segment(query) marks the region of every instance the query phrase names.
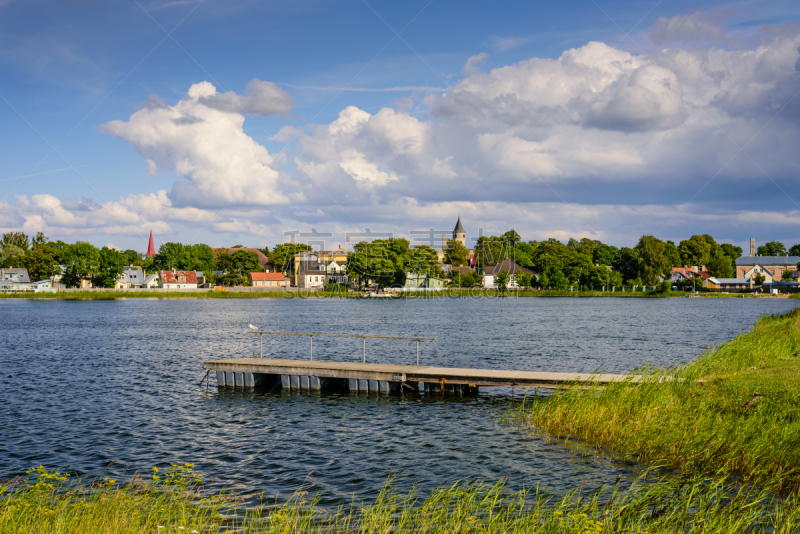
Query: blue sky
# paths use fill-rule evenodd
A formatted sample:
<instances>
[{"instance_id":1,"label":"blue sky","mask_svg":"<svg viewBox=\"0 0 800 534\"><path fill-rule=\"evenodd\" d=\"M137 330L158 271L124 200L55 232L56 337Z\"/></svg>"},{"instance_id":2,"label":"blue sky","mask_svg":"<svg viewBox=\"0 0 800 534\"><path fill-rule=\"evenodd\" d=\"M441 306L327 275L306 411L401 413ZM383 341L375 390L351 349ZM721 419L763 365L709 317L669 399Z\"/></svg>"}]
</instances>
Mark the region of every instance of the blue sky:
<instances>
[{"instance_id":1,"label":"blue sky","mask_svg":"<svg viewBox=\"0 0 800 534\"><path fill-rule=\"evenodd\" d=\"M51 238L144 250L150 227L159 241L205 242L214 245L272 246L292 230L329 232L332 246L367 228L400 236L419 229L451 230L459 212L470 235L499 233L515 227L526 239L589 237L629 247L644 233L675 240L709 232L719 240L743 244L749 238L800 243L800 188L797 181L800 110L798 59L800 7L794 1L698 2L424 2L78 1L0 0L0 230L44 231Z\"/></svg>"}]
</instances>

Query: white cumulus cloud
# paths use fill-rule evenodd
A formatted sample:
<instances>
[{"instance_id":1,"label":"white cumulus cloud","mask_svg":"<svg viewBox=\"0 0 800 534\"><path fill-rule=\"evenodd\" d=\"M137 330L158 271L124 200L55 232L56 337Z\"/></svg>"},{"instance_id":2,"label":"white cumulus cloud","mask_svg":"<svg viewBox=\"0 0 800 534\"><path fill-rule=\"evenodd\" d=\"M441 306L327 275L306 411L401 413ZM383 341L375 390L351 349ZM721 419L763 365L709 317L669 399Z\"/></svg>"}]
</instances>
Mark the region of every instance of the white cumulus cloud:
<instances>
[{"instance_id":1,"label":"white cumulus cloud","mask_svg":"<svg viewBox=\"0 0 800 534\"><path fill-rule=\"evenodd\" d=\"M219 110L230 95L221 95L210 82L202 82L191 86L186 96L173 106L152 97L126 121L115 120L100 126L101 131L131 143L137 152L147 160L148 173L152 175L158 172L174 171L180 179L174 183L169 196L177 205L209 207L230 204L249 204L266 205L287 203L289 199L281 181L280 173L272 167L276 162L266 149L243 131L244 116L234 110ZM266 110L268 98L254 90L259 96L239 97L246 100L243 105Z\"/></svg>"}]
</instances>

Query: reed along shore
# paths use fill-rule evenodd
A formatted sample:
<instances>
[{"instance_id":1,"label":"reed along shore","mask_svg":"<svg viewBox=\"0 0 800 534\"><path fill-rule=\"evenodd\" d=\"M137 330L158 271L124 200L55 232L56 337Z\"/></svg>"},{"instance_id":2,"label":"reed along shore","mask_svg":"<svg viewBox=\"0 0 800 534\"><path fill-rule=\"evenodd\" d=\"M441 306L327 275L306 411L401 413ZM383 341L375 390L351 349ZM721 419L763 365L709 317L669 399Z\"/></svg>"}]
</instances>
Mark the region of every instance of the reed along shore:
<instances>
[{"instance_id":1,"label":"reed along shore","mask_svg":"<svg viewBox=\"0 0 800 534\"><path fill-rule=\"evenodd\" d=\"M620 457L631 457L641 462L676 466L685 471L738 476L745 481L780 491L799 492L800 485L800 307L782 314L762 316L749 331L720 346L709 348L699 358L680 368L664 369L639 369L630 374L647 374L651 379L638 384L624 382L590 390L568 390L548 396L529 396L524 404L507 413L507 420L530 430L582 439L606 446Z\"/></svg>"}]
</instances>

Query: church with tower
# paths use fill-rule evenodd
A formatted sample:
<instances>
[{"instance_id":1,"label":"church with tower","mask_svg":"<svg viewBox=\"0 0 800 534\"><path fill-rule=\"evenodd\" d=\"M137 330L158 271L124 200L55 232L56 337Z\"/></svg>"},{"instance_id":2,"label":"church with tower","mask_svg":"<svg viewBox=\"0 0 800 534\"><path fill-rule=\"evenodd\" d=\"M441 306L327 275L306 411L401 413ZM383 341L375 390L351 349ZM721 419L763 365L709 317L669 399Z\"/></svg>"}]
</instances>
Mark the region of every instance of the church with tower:
<instances>
[{"instance_id":1,"label":"church with tower","mask_svg":"<svg viewBox=\"0 0 800 534\"><path fill-rule=\"evenodd\" d=\"M467 247L466 238L466 233L464 229L459 215L454 229L450 238L450 239L461 243L466 248L469 250L469 261L471 266L474 259L474 251ZM439 253L439 259L440 263L444 262L444 258L448 239L446 234L442 234L442 247Z\"/></svg>"}]
</instances>

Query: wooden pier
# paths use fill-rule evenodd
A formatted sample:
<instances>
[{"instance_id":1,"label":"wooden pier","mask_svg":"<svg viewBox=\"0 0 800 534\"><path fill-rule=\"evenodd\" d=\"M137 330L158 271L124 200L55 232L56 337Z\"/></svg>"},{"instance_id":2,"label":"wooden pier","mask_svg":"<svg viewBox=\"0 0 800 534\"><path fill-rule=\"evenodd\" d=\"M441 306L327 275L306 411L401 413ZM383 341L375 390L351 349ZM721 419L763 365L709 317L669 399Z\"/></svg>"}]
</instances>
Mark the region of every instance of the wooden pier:
<instances>
[{"instance_id":1,"label":"wooden pier","mask_svg":"<svg viewBox=\"0 0 800 534\"><path fill-rule=\"evenodd\" d=\"M348 390L360 393L396 393L422 389L427 393L476 394L479 387L497 386L550 389L563 389L575 387L589 387L623 381L638 382L640 377L610 374L539 372L503 370L453 368L420 365L419 341L435 341L436 338L383 336L359 334L332 334L260 331L254 328L246 333L260 335L258 358L239 358L204 362L204 368L215 375L219 387L250 388L257 387L278 388L293 391L332 389ZM367 363L367 339L416 341L416 365L406 365ZM313 360L313 337L354 338L362 340L362 362L337 362ZM309 360L268 359L263 357L263 335L309 337Z\"/></svg>"},{"instance_id":2,"label":"wooden pier","mask_svg":"<svg viewBox=\"0 0 800 534\"><path fill-rule=\"evenodd\" d=\"M357 362L340 362L252 358L239 358L204 362L204 368L215 373L219 386L236 387L275 387L279 382L284 390L318 390L328 388L337 388L366 393L385 393L398 392L406 388L413 390L423 387L426 392L440 391L464 394L477 391L477 387L496 386L506 386L528 388L559 389L607 384L626 380L636 382L638 377L614 374L569 373L455 368L413 365L380 364Z\"/></svg>"}]
</instances>

